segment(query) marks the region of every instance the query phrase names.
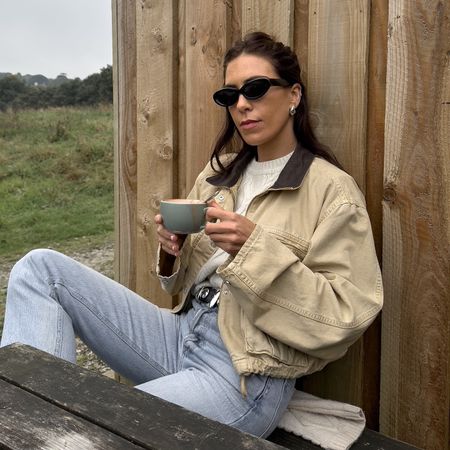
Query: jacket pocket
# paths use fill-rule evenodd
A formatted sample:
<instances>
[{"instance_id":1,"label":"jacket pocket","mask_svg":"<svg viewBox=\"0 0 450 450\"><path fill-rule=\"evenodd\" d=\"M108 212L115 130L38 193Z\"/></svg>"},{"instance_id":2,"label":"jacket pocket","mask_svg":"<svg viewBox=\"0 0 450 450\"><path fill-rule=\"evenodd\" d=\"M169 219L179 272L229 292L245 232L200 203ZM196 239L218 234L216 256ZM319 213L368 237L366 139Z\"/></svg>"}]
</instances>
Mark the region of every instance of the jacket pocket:
<instances>
[{"instance_id":1,"label":"jacket pocket","mask_svg":"<svg viewBox=\"0 0 450 450\"><path fill-rule=\"evenodd\" d=\"M243 311L241 311L241 323L243 331L246 349L248 353L254 356L258 355L262 357L267 357L271 360L271 364L278 366L280 365L289 366L304 367L308 366L309 362L307 355L274 339L257 328L249 321Z\"/></svg>"},{"instance_id":2,"label":"jacket pocket","mask_svg":"<svg viewBox=\"0 0 450 450\"><path fill-rule=\"evenodd\" d=\"M274 237L283 244L287 247L302 261L306 255L309 249L310 243L309 241L295 234L287 232L284 230L273 227L268 226L264 226L264 230Z\"/></svg>"}]
</instances>

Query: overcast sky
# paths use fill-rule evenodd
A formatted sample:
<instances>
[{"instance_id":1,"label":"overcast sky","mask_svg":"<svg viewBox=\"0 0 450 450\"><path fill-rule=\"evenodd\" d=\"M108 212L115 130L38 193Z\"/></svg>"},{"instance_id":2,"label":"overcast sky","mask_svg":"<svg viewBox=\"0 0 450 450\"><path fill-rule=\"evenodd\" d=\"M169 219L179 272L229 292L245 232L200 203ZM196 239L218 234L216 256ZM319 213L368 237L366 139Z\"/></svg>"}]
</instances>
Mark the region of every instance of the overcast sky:
<instances>
[{"instance_id":1,"label":"overcast sky","mask_svg":"<svg viewBox=\"0 0 450 450\"><path fill-rule=\"evenodd\" d=\"M53 79L61 73L66 73L69 78L79 77L83 79L90 74L98 72L108 64L112 65L112 33L111 0L0 0L0 72L6 72L26 74L41 74Z\"/></svg>"}]
</instances>

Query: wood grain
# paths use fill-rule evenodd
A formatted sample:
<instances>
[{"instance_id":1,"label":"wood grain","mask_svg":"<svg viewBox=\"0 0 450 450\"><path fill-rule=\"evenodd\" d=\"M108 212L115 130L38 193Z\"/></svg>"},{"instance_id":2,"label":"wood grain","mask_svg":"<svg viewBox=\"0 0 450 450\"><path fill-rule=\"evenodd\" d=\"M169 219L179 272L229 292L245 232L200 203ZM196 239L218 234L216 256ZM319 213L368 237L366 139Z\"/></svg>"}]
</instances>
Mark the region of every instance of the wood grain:
<instances>
[{"instance_id":1,"label":"wood grain","mask_svg":"<svg viewBox=\"0 0 450 450\"><path fill-rule=\"evenodd\" d=\"M338 2L330 1L310 0L309 5L308 73L308 82L310 109L318 137L334 151L343 165L355 178L361 189L365 192L367 94L369 22L370 9L368 0L343 0Z\"/></svg>"},{"instance_id":2,"label":"wood grain","mask_svg":"<svg viewBox=\"0 0 450 450\"><path fill-rule=\"evenodd\" d=\"M380 427L383 432L427 449L446 449L449 444L449 383L450 261L448 233L449 192L448 187L448 122L442 121L448 115L448 91L450 36L450 6L448 2L398 0L389 6L385 149L385 171L383 213L383 264L386 299L383 315L381 374L381 412Z\"/></svg>"},{"instance_id":3,"label":"wood grain","mask_svg":"<svg viewBox=\"0 0 450 450\"><path fill-rule=\"evenodd\" d=\"M308 86L308 81L307 77L308 69L308 39L309 31L308 33L309 25L309 0L295 0L294 7L294 39L293 46L298 58L300 66L302 80L306 87Z\"/></svg>"},{"instance_id":4,"label":"wood grain","mask_svg":"<svg viewBox=\"0 0 450 450\"><path fill-rule=\"evenodd\" d=\"M232 44L236 41L242 37L242 0L234 0L226 5L231 8L231 25L230 38L229 43Z\"/></svg>"},{"instance_id":5,"label":"wood grain","mask_svg":"<svg viewBox=\"0 0 450 450\"><path fill-rule=\"evenodd\" d=\"M155 450L226 450L231 449L264 450L283 450L279 446L205 417L142 391L117 383L110 379L57 358L49 354L27 346L15 345L0 349L0 415L29 408L26 401L21 405L8 403L7 409L2 410L4 400L2 387L5 381L29 392L29 396L39 396L40 400L59 408L59 424L64 425L63 413L83 423L92 422L98 426L98 436L108 436L102 429L107 430L143 448ZM68 448L95 449L95 446L74 446ZM128 447L99 445L99 449ZM29 410L24 412L22 416L34 416ZM54 449L59 447L48 445L45 449ZM37 448L32 446L15 448ZM5 416L5 422L10 420Z\"/></svg>"},{"instance_id":6,"label":"wood grain","mask_svg":"<svg viewBox=\"0 0 450 450\"><path fill-rule=\"evenodd\" d=\"M134 0L113 0L113 54L114 104L114 140L115 168L114 172L115 184L115 277L117 281L131 289L136 290L136 205L137 183L137 151L136 144L137 140L136 109L136 13Z\"/></svg>"},{"instance_id":7,"label":"wood grain","mask_svg":"<svg viewBox=\"0 0 450 450\"><path fill-rule=\"evenodd\" d=\"M176 107L178 112L177 133L178 134L177 145L174 150L174 180L176 180L176 187L174 190L174 196L178 198L186 198L188 193L186 187L186 180L187 154L184 150L186 145L186 98L186 22L185 1L178 1L178 56L177 60L178 64L177 71L178 72L177 101Z\"/></svg>"},{"instance_id":8,"label":"wood grain","mask_svg":"<svg viewBox=\"0 0 450 450\"><path fill-rule=\"evenodd\" d=\"M388 0L372 0L370 7L370 16L368 78L367 113L366 199L369 216L371 221L375 245L379 261L382 267L382 202L383 180L384 142L385 116L387 44ZM362 401L368 427L375 430L379 430L379 404L381 341L381 314L366 332L363 338L363 376Z\"/></svg>"},{"instance_id":9,"label":"wood grain","mask_svg":"<svg viewBox=\"0 0 450 450\"><path fill-rule=\"evenodd\" d=\"M81 418L71 414L40 398L0 379L0 421L2 425L0 435L0 447L7 450L26 449L50 449L54 450L73 449L96 449L100 450L121 449L137 449L142 447L134 445L130 442L116 435Z\"/></svg>"},{"instance_id":10,"label":"wood grain","mask_svg":"<svg viewBox=\"0 0 450 450\"><path fill-rule=\"evenodd\" d=\"M177 72L175 65L175 34L174 29L178 12L174 1L156 2L141 0L136 3L137 75L137 166L138 188L136 203L137 207L137 244L135 257L137 266L136 291L156 304L167 307L172 307L172 298L163 292L155 278L157 243L154 217L159 211L160 199L173 197L174 188L174 148L176 144L176 115L174 111L175 103Z\"/></svg>"},{"instance_id":11,"label":"wood grain","mask_svg":"<svg viewBox=\"0 0 450 450\"><path fill-rule=\"evenodd\" d=\"M293 28L294 6L294 0L277 0L269 2L262 0L242 0L242 31L243 35L252 31L263 31L273 36L278 40L288 45L293 45Z\"/></svg>"},{"instance_id":12,"label":"wood grain","mask_svg":"<svg viewBox=\"0 0 450 450\"><path fill-rule=\"evenodd\" d=\"M210 157L214 140L219 132L225 112L212 101L212 93L223 84L223 74L222 63L229 39L227 38L231 11L224 1L215 0L208 2L202 2L194 1L185 3L185 40L186 44L185 65L186 70L185 80L186 136L184 145L180 143L179 151L185 153L186 167L182 169L186 171L186 182L185 187L186 193L191 189L199 173L203 169Z\"/></svg>"}]
</instances>

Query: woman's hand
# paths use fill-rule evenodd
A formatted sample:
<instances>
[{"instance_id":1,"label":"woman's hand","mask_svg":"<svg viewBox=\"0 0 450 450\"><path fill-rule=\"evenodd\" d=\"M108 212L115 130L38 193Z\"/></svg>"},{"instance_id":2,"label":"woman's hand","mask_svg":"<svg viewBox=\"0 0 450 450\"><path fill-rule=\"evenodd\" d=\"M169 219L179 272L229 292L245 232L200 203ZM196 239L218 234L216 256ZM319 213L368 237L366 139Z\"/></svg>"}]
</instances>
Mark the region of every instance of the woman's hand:
<instances>
[{"instance_id":1,"label":"woman's hand","mask_svg":"<svg viewBox=\"0 0 450 450\"><path fill-rule=\"evenodd\" d=\"M206 215L206 221L205 232L216 245L223 250L233 256L236 255L252 233L256 225L244 216L236 213L227 211L221 208L215 201L209 203Z\"/></svg>"},{"instance_id":2,"label":"woman's hand","mask_svg":"<svg viewBox=\"0 0 450 450\"><path fill-rule=\"evenodd\" d=\"M162 216L159 214L155 216L154 220L157 226L157 230L158 240L161 245L163 250L167 253L176 257L179 256L181 248L187 235L175 234L171 232L164 227L163 222Z\"/></svg>"}]
</instances>

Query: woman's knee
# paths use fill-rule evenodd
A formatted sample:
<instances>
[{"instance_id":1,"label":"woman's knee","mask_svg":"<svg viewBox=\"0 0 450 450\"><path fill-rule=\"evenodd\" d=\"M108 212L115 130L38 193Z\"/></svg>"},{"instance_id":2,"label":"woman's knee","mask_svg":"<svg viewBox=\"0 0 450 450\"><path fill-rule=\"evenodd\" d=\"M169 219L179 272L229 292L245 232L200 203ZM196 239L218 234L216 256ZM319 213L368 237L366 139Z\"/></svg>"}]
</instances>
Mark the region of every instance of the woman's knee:
<instances>
[{"instance_id":1,"label":"woman's knee","mask_svg":"<svg viewBox=\"0 0 450 450\"><path fill-rule=\"evenodd\" d=\"M17 261L13 267L10 274L10 283L17 279L44 275L48 271L46 270L52 262L61 256L58 252L48 249L35 249L30 251Z\"/></svg>"}]
</instances>

